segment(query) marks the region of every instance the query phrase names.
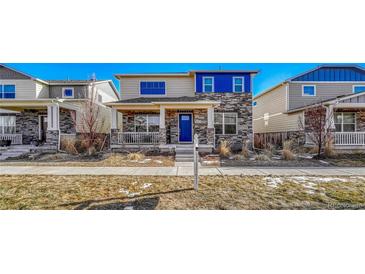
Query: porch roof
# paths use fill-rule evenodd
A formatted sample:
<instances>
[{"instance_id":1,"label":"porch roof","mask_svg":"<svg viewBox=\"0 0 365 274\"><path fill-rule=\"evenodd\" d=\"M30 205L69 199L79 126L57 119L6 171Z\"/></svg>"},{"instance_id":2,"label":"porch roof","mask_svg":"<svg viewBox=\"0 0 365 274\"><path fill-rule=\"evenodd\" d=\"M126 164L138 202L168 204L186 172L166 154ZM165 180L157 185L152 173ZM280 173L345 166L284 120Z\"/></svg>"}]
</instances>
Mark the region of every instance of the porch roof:
<instances>
[{"instance_id":1,"label":"porch roof","mask_svg":"<svg viewBox=\"0 0 365 274\"><path fill-rule=\"evenodd\" d=\"M332 98L323 100L306 106L293 109L290 110L285 113L289 113L288 114L302 111L309 108L316 106L324 105L326 106L331 105L335 108L365 108L365 91L361 92L360 92L353 94L342 95Z\"/></svg>"},{"instance_id":2,"label":"porch roof","mask_svg":"<svg viewBox=\"0 0 365 274\"><path fill-rule=\"evenodd\" d=\"M186 96L182 97L142 97L123 100L107 103L106 105L119 109L123 109L135 107L133 108L152 108L157 109L161 107L172 108L206 108L211 107L215 105L219 105L221 103L218 101L210 100L206 100L196 97L189 97Z\"/></svg>"},{"instance_id":3,"label":"porch roof","mask_svg":"<svg viewBox=\"0 0 365 274\"><path fill-rule=\"evenodd\" d=\"M71 104L70 100L66 100L46 99L31 99L27 100L21 99L3 99L1 100L0 101L0 107L1 109L17 111L24 109L38 109L47 108L47 106L54 104L58 104L61 108L73 110L78 110L79 108L77 105ZM74 101L78 101L77 98L76 100L72 100Z\"/></svg>"}]
</instances>

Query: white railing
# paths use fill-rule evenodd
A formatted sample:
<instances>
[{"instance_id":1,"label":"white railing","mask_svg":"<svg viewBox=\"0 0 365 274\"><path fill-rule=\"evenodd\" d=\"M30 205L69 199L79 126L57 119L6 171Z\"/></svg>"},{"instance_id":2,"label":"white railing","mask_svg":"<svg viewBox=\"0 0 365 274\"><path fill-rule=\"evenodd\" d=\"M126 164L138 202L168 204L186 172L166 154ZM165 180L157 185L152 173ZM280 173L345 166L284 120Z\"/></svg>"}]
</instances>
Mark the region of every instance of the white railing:
<instances>
[{"instance_id":1,"label":"white railing","mask_svg":"<svg viewBox=\"0 0 365 274\"><path fill-rule=\"evenodd\" d=\"M336 132L334 135L334 144L337 145L365 145L365 132Z\"/></svg>"},{"instance_id":2,"label":"white railing","mask_svg":"<svg viewBox=\"0 0 365 274\"><path fill-rule=\"evenodd\" d=\"M0 134L0 140L11 140L11 144L13 145L18 144L16 145L22 144L22 135L20 134Z\"/></svg>"},{"instance_id":3,"label":"white railing","mask_svg":"<svg viewBox=\"0 0 365 274\"><path fill-rule=\"evenodd\" d=\"M157 132L121 132L123 133L118 133L118 143L121 144L158 144L159 142L159 133Z\"/></svg>"}]
</instances>

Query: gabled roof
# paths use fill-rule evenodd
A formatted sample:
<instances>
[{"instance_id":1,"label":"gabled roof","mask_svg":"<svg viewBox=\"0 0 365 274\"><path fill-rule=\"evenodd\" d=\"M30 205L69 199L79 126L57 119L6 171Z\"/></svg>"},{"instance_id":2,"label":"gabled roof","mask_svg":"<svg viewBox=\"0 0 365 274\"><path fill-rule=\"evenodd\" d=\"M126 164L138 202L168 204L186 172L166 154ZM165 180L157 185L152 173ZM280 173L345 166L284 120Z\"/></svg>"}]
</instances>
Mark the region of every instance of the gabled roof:
<instances>
[{"instance_id":1,"label":"gabled roof","mask_svg":"<svg viewBox=\"0 0 365 274\"><path fill-rule=\"evenodd\" d=\"M46 84L48 83L40 79L34 77L25 73L10 67L3 64L0 64L0 67L2 67L15 72L24 76L27 78Z\"/></svg>"},{"instance_id":2,"label":"gabled roof","mask_svg":"<svg viewBox=\"0 0 365 274\"><path fill-rule=\"evenodd\" d=\"M290 82L295 82L310 81L317 82L326 81L335 82L346 81L350 82L365 81L365 69L361 66L349 64L341 64L337 65L333 64L324 64L300 74L287 79L284 81L268 89L253 97L254 100L269 92L277 88Z\"/></svg>"},{"instance_id":3,"label":"gabled roof","mask_svg":"<svg viewBox=\"0 0 365 274\"><path fill-rule=\"evenodd\" d=\"M293 77L288 79L288 81L335 81L333 82L340 81L365 81L365 69L357 65L346 64L348 65L343 64L337 65L330 64L328 65L322 65L315 68Z\"/></svg>"},{"instance_id":4,"label":"gabled roof","mask_svg":"<svg viewBox=\"0 0 365 274\"><path fill-rule=\"evenodd\" d=\"M256 74L260 72L257 70L189 70L191 71L183 72L161 72L155 73L157 72L137 73L133 73L117 74L113 75L118 79L122 77L144 77L148 76L165 77L183 76L187 77L192 76L197 73L245 73Z\"/></svg>"}]
</instances>

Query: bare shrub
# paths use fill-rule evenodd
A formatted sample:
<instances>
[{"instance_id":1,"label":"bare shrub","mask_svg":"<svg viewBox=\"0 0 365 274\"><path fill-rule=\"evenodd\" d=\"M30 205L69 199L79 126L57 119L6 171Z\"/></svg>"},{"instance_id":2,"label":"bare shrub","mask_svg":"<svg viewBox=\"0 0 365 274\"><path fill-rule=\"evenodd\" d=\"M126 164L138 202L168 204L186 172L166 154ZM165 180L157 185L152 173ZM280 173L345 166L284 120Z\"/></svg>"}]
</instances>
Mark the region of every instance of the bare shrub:
<instances>
[{"instance_id":1,"label":"bare shrub","mask_svg":"<svg viewBox=\"0 0 365 274\"><path fill-rule=\"evenodd\" d=\"M244 156L245 155L239 154L235 154L233 157L234 160L245 160L248 158Z\"/></svg>"},{"instance_id":2,"label":"bare shrub","mask_svg":"<svg viewBox=\"0 0 365 274\"><path fill-rule=\"evenodd\" d=\"M247 146L248 145L243 145L242 149L241 154L245 159L248 159L250 155L250 152Z\"/></svg>"},{"instance_id":3,"label":"bare shrub","mask_svg":"<svg viewBox=\"0 0 365 274\"><path fill-rule=\"evenodd\" d=\"M295 157L294 153L290 150L287 149L283 149L282 152L282 159L285 160L294 160L295 158Z\"/></svg>"},{"instance_id":4,"label":"bare shrub","mask_svg":"<svg viewBox=\"0 0 365 274\"><path fill-rule=\"evenodd\" d=\"M271 160L269 156L265 154L258 154L255 156L255 160L260 161L269 161Z\"/></svg>"},{"instance_id":5,"label":"bare shrub","mask_svg":"<svg viewBox=\"0 0 365 274\"><path fill-rule=\"evenodd\" d=\"M66 153L75 155L79 153L79 152L76 147L76 140L69 138L65 138L61 143L61 149L65 151Z\"/></svg>"},{"instance_id":6,"label":"bare shrub","mask_svg":"<svg viewBox=\"0 0 365 274\"><path fill-rule=\"evenodd\" d=\"M145 156L144 155L144 154L140 152L136 152L132 153L133 152L129 153L128 152L127 159L130 160L135 161L139 161L143 160Z\"/></svg>"},{"instance_id":7,"label":"bare shrub","mask_svg":"<svg viewBox=\"0 0 365 274\"><path fill-rule=\"evenodd\" d=\"M332 157L336 156L336 153L333 146L333 140L331 139L327 141L324 148L324 153L325 157Z\"/></svg>"},{"instance_id":8,"label":"bare shrub","mask_svg":"<svg viewBox=\"0 0 365 274\"><path fill-rule=\"evenodd\" d=\"M318 154L318 150L319 150L318 146L315 146L311 148L309 152L309 153L314 154Z\"/></svg>"},{"instance_id":9,"label":"bare shrub","mask_svg":"<svg viewBox=\"0 0 365 274\"><path fill-rule=\"evenodd\" d=\"M224 157L227 157L231 155L231 148L229 142L226 140L222 140L220 143L219 147L218 151L219 149L219 154Z\"/></svg>"}]
</instances>

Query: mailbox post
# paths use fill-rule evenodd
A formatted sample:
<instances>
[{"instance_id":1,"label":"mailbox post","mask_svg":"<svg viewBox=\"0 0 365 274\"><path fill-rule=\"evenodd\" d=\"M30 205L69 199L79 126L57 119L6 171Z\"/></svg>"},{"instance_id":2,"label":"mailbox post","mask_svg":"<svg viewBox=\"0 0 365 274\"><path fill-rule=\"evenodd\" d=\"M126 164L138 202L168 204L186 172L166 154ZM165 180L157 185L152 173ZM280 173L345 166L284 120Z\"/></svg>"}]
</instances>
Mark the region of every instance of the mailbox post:
<instances>
[{"instance_id":1,"label":"mailbox post","mask_svg":"<svg viewBox=\"0 0 365 274\"><path fill-rule=\"evenodd\" d=\"M196 134L194 134L194 187L195 191L198 191L199 178L198 177L198 165L199 161L198 144L198 135Z\"/></svg>"}]
</instances>

